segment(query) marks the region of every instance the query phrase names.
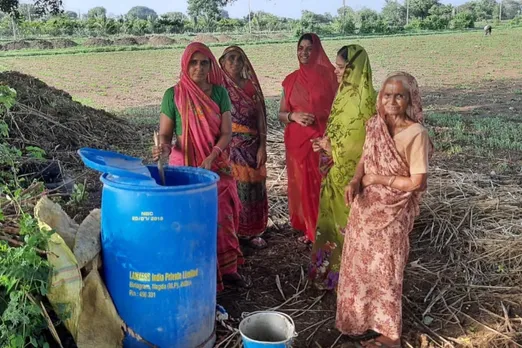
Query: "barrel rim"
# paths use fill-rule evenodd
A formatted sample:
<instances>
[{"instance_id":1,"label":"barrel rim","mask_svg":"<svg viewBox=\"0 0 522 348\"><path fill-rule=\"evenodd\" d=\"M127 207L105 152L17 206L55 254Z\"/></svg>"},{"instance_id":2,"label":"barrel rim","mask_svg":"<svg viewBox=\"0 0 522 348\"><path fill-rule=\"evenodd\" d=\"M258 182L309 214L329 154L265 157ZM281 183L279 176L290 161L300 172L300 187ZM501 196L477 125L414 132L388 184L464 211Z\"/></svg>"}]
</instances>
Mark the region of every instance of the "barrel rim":
<instances>
[{"instance_id":1,"label":"barrel rim","mask_svg":"<svg viewBox=\"0 0 522 348\"><path fill-rule=\"evenodd\" d=\"M257 343L268 345L277 345L284 344L290 342L294 340L296 336L296 329L295 324L292 318L288 315L284 313L275 311L258 311L251 313L242 319L240 323L238 328L239 332L242 337L247 339L252 342ZM262 315L267 314L277 315L282 317L290 323L293 330L294 331L292 335L283 341L273 342L258 341L249 337L243 332L242 327L247 319L251 318L257 315Z\"/></svg>"},{"instance_id":2,"label":"barrel rim","mask_svg":"<svg viewBox=\"0 0 522 348\"><path fill-rule=\"evenodd\" d=\"M150 185L143 185L143 181L135 181L135 183L123 182L120 180L112 180L109 173L103 173L100 178L103 184L111 187L132 189L136 190L164 192L181 192L206 188L209 188L217 184L220 179L219 175L211 171L200 168L185 166L167 166L168 170L171 171L182 172L195 174L196 173L201 176L208 178L208 182L185 185L174 186ZM147 165L147 168L153 168L156 166Z\"/></svg>"}]
</instances>

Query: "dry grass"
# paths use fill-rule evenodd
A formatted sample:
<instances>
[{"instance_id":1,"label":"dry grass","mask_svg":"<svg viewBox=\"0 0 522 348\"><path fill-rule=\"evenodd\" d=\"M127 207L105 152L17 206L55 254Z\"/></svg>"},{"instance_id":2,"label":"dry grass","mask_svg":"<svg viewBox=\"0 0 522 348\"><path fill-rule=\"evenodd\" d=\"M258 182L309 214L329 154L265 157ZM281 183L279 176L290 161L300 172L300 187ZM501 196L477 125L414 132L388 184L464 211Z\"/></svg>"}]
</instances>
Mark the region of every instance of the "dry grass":
<instances>
[{"instance_id":1,"label":"dry grass","mask_svg":"<svg viewBox=\"0 0 522 348\"><path fill-rule=\"evenodd\" d=\"M479 174L455 172L435 168L430 172L429 189L423 199L421 212L411 236L411 253L405 276L404 303L405 334L403 344L407 347L522 347L522 187L519 179L508 177L491 177ZM236 318L220 328L220 347L237 347L238 333L236 329L242 313L257 310L278 310L290 314L295 320L299 333L296 346L303 347L322 346L333 347L346 340L331 332L335 314L335 298L330 294L320 293L309 286L305 273L309 257L309 250L295 242L295 235L288 227L284 148L281 126L275 121L270 122L268 140L269 146L268 181L271 233L268 237L271 250L258 252L249 258L244 271L254 279L255 287L242 296L232 293L225 293L220 300Z\"/></svg>"}]
</instances>

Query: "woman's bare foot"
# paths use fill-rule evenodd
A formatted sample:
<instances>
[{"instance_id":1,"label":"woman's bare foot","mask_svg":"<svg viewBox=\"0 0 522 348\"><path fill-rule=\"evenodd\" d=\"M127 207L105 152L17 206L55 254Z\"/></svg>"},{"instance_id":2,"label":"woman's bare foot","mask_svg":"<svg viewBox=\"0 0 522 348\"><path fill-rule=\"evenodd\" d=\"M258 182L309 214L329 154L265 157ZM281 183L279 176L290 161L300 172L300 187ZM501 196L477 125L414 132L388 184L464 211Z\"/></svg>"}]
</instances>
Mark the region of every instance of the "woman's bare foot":
<instances>
[{"instance_id":1,"label":"woman's bare foot","mask_svg":"<svg viewBox=\"0 0 522 348\"><path fill-rule=\"evenodd\" d=\"M298 242L305 244L310 244L311 242L311 240L306 236L302 236L298 238Z\"/></svg>"},{"instance_id":2,"label":"woman's bare foot","mask_svg":"<svg viewBox=\"0 0 522 348\"><path fill-rule=\"evenodd\" d=\"M223 282L227 285L237 288L244 288L248 289L252 287L252 283L250 280L236 272L237 273L229 274L225 274L222 276Z\"/></svg>"},{"instance_id":3,"label":"woman's bare foot","mask_svg":"<svg viewBox=\"0 0 522 348\"><path fill-rule=\"evenodd\" d=\"M267 243L266 242L263 238L259 237L255 237L249 240L249 242L250 246L255 249L263 249L267 247Z\"/></svg>"}]
</instances>

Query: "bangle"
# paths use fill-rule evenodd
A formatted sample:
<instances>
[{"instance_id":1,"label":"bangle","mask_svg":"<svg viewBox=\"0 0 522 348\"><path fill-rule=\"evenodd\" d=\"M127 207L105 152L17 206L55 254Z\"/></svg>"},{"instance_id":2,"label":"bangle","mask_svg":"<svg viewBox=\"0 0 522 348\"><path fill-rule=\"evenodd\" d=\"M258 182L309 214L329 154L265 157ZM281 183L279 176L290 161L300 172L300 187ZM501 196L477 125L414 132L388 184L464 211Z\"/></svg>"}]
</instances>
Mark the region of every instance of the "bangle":
<instances>
[{"instance_id":1,"label":"bangle","mask_svg":"<svg viewBox=\"0 0 522 348\"><path fill-rule=\"evenodd\" d=\"M290 117L292 114L292 112L289 112L287 115L287 119L288 123L294 122L290 119Z\"/></svg>"},{"instance_id":2,"label":"bangle","mask_svg":"<svg viewBox=\"0 0 522 348\"><path fill-rule=\"evenodd\" d=\"M221 148L216 145L216 146L213 147L212 151L215 151L215 149L218 155L222 153L222 152Z\"/></svg>"},{"instance_id":3,"label":"bangle","mask_svg":"<svg viewBox=\"0 0 522 348\"><path fill-rule=\"evenodd\" d=\"M396 178L396 176L392 176L388 182L388 186L391 187L391 186L395 180Z\"/></svg>"},{"instance_id":4,"label":"bangle","mask_svg":"<svg viewBox=\"0 0 522 348\"><path fill-rule=\"evenodd\" d=\"M169 154L172 150L172 146L171 144L163 143L164 144L160 144L160 148L163 149L164 147L168 148L169 152Z\"/></svg>"}]
</instances>

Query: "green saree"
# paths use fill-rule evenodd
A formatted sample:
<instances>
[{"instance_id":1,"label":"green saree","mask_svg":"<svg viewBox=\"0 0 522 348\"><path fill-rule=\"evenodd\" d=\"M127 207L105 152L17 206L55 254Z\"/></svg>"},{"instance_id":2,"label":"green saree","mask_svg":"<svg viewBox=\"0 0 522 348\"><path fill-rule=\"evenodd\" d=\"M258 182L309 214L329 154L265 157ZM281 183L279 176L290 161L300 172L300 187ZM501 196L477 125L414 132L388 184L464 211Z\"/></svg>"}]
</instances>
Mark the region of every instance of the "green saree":
<instances>
[{"instance_id":1,"label":"green saree","mask_svg":"<svg viewBox=\"0 0 522 348\"><path fill-rule=\"evenodd\" d=\"M336 97L333 104L325 134L330 140L332 150L331 157L323 152L321 156L321 166L323 177L321 188L319 215L315 241L313 245L309 275L319 288L335 289L338 281L345 229L349 212L344 200L344 189L352 178L361 155L365 138L365 122L375 114L376 93L373 87L371 67L366 51L360 45L348 45L348 60L351 64L346 69Z\"/></svg>"}]
</instances>

